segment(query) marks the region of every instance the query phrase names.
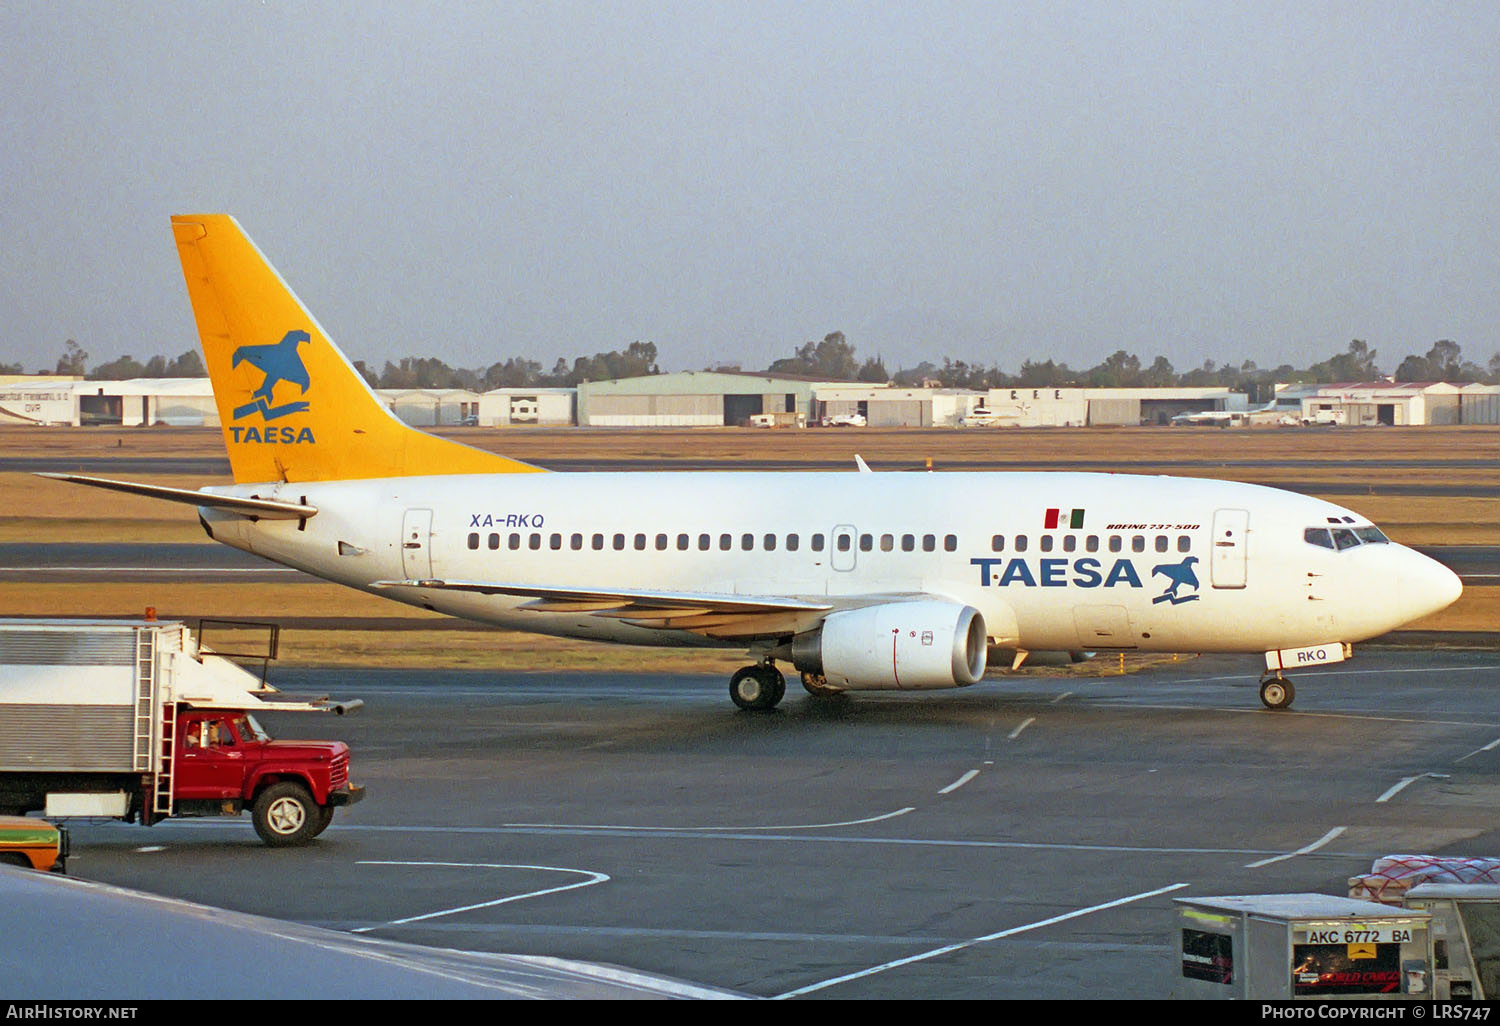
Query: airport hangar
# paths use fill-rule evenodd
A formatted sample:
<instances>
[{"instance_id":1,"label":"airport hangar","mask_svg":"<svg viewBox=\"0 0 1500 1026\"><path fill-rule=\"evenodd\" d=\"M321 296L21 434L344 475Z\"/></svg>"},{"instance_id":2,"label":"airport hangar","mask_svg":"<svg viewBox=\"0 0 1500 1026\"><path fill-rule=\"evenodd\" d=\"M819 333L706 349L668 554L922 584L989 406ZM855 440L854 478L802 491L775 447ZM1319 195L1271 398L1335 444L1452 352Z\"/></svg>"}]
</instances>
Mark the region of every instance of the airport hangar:
<instances>
[{"instance_id":1,"label":"airport hangar","mask_svg":"<svg viewBox=\"0 0 1500 1026\"><path fill-rule=\"evenodd\" d=\"M403 420L415 426L522 426L659 427L742 426L752 421L780 426L816 425L836 416L858 414L872 427L952 427L975 409L990 409L1015 426L1110 426L1169 423L1177 413L1242 412L1250 422L1287 415L1312 423L1408 426L1500 423L1500 386L1479 384L1367 382L1359 383L1278 385L1274 406L1250 411L1247 396L1222 388L996 388L985 391L815 380L792 376L690 371L580 384L577 388L515 387L479 393L463 389L376 389L376 394ZM217 426L218 417L208 378L179 378L94 381L71 377L18 376L0 377L0 423L87 426Z\"/></svg>"},{"instance_id":2,"label":"airport hangar","mask_svg":"<svg viewBox=\"0 0 1500 1026\"><path fill-rule=\"evenodd\" d=\"M933 387L916 388L845 381L822 381L792 376L703 371L581 383L577 390L577 423L583 427L624 427L743 426L753 417L781 423L817 425L836 417L858 415L871 427L953 427L975 409L986 408L1012 414L1011 420L1019 426L1059 426L1165 424L1177 413L1246 409L1247 397L1224 388L1001 388L984 391Z\"/></svg>"}]
</instances>

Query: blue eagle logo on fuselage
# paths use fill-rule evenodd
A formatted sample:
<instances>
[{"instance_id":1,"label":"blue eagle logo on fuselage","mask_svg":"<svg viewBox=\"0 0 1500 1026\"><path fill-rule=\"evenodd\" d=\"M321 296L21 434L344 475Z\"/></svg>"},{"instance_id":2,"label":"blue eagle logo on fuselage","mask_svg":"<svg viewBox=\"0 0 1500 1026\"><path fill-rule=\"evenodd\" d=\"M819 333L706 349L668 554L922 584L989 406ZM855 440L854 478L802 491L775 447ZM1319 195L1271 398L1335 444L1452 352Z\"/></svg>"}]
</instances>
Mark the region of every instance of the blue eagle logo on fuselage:
<instances>
[{"instance_id":1,"label":"blue eagle logo on fuselage","mask_svg":"<svg viewBox=\"0 0 1500 1026\"><path fill-rule=\"evenodd\" d=\"M1192 567L1199 561L1197 556L1187 556L1182 562L1174 564L1163 564L1153 567L1152 576L1160 574L1166 577L1170 583L1163 594L1152 599L1153 605L1165 601L1174 604L1198 600L1200 596L1196 593L1201 585ZM1187 595L1178 595L1178 589L1185 585L1192 588L1195 593Z\"/></svg>"},{"instance_id":2,"label":"blue eagle logo on fuselage","mask_svg":"<svg viewBox=\"0 0 1500 1026\"><path fill-rule=\"evenodd\" d=\"M308 410L309 403L302 400L287 402L277 406L271 405L275 387L284 381L296 384L304 395L310 386L310 377L298 351L299 345L310 341L309 333L299 330L287 331L280 343L240 346L233 352L231 366L236 367L242 363L248 363L260 370L265 376L261 386L251 393L255 401L233 409L233 419L238 420L258 411L267 421Z\"/></svg>"}]
</instances>

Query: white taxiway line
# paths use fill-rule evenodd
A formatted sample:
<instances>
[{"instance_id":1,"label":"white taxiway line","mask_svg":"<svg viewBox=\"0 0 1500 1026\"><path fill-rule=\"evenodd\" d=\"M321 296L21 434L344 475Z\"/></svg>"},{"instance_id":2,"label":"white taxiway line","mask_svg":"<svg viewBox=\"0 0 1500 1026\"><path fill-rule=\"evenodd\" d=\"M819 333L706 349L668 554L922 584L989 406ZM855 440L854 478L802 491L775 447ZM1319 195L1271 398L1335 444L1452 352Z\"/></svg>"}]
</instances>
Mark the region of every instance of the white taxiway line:
<instances>
[{"instance_id":1,"label":"white taxiway line","mask_svg":"<svg viewBox=\"0 0 1500 1026\"><path fill-rule=\"evenodd\" d=\"M302 573L294 568L271 566L260 568L230 567L217 568L205 567L168 567L157 565L153 566L52 566L0 567L0 573L30 573L34 574L55 573L128 573L217 574L237 574Z\"/></svg>"},{"instance_id":2,"label":"white taxiway line","mask_svg":"<svg viewBox=\"0 0 1500 1026\"><path fill-rule=\"evenodd\" d=\"M895 811L861 819L828 823L769 826L722 826L676 827L600 824L522 823L505 823L505 828L592 830L701 833L821 829L868 824L890 819L915 811L915 807L906 807Z\"/></svg>"},{"instance_id":3,"label":"white taxiway line","mask_svg":"<svg viewBox=\"0 0 1500 1026\"><path fill-rule=\"evenodd\" d=\"M1035 722L1036 717L1030 717L1025 720L1008 735L1008 740L1014 740L1031 724Z\"/></svg>"},{"instance_id":4,"label":"white taxiway line","mask_svg":"<svg viewBox=\"0 0 1500 1026\"><path fill-rule=\"evenodd\" d=\"M938 794L948 794L963 786L977 776L979 772L977 769L971 769L950 784L939 790Z\"/></svg>"},{"instance_id":5,"label":"white taxiway line","mask_svg":"<svg viewBox=\"0 0 1500 1026\"><path fill-rule=\"evenodd\" d=\"M1376 803L1384 803L1397 794L1412 783L1423 778L1427 774L1418 774L1418 775L1406 777L1388 789L1376 799Z\"/></svg>"},{"instance_id":6,"label":"white taxiway line","mask_svg":"<svg viewBox=\"0 0 1500 1026\"><path fill-rule=\"evenodd\" d=\"M1485 745L1466 754L1455 761L1464 761L1476 755L1493 750L1497 747L1500 747L1500 738L1497 739Z\"/></svg>"},{"instance_id":7,"label":"white taxiway line","mask_svg":"<svg viewBox=\"0 0 1500 1026\"><path fill-rule=\"evenodd\" d=\"M885 963L852 973L775 995L772 1000L781 1000L800 996L893 969L934 958L981 944L1052 925L1098 912L1154 897L1187 887L1188 883L1183 882L1069 912L1033 923L1022 925Z\"/></svg>"},{"instance_id":8,"label":"white taxiway line","mask_svg":"<svg viewBox=\"0 0 1500 1026\"><path fill-rule=\"evenodd\" d=\"M568 873L586 876L586 880L557 887L528 892L507 897L390 921L377 925L352 929L350 933L363 933L387 927L407 924L505 904L530 898L596 885L611 880L607 874L562 867L523 865L421 861L401 861L361 860L356 864L367 865L407 866L527 870Z\"/></svg>"},{"instance_id":9,"label":"white taxiway line","mask_svg":"<svg viewBox=\"0 0 1500 1026\"><path fill-rule=\"evenodd\" d=\"M1244 868L1259 868L1286 860L1315 851L1330 843L1339 836L1343 834L1347 828L1342 825L1331 830L1318 840L1298 850L1247 864Z\"/></svg>"}]
</instances>

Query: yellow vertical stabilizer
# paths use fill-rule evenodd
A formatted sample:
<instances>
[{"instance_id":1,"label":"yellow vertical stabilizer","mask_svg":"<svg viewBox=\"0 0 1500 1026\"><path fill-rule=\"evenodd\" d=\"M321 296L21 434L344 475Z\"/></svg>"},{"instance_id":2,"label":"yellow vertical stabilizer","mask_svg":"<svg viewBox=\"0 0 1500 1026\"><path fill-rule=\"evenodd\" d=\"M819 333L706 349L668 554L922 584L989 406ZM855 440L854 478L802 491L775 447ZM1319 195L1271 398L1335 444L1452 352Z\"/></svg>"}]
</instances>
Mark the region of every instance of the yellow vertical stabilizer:
<instances>
[{"instance_id":1,"label":"yellow vertical stabilizer","mask_svg":"<svg viewBox=\"0 0 1500 1026\"><path fill-rule=\"evenodd\" d=\"M539 472L539 468L421 432L401 422L387 409L230 215L217 214L172 216L173 230L236 482L346 480L420 475Z\"/></svg>"}]
</instances>

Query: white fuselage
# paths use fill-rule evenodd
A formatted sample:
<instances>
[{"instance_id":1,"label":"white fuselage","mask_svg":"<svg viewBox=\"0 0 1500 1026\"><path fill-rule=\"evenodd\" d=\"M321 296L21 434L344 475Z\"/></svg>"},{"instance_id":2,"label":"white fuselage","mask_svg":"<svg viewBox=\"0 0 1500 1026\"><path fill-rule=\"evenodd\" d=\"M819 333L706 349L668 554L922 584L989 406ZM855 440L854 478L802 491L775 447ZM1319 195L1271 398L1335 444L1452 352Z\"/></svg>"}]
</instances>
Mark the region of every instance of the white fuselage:
<instances>
[{"instance_id":1,"label":"white fuselage","mask_svg":"<svg viewBox=\"0 0 1500 1026\"><path fill-rule=\"evenodd\" d=\"M307 520L261 520L201 510L216 539L332 581L367 590L377 581L443 578L511 584L840 599L879 595L923 595L971 605L982 613L993 644L1032 650L1266 651L1370 638L1444 607L1459 594L1458 578L1438 563L1401 545L1379 542L1334 549L1307 541L1307 529L1350 530L1371 526L1358 514L1318 499L1260 486L1201 479L1072 473L709 473L635 472L441 476L217 488L210 491L309 503L319 512ZM698 635L634 625L584 612L536 612L520 597L412 589L380 590L383 596L460 617L538 633L653 645L720 645Z\"/></svg>"}]
</instances>

